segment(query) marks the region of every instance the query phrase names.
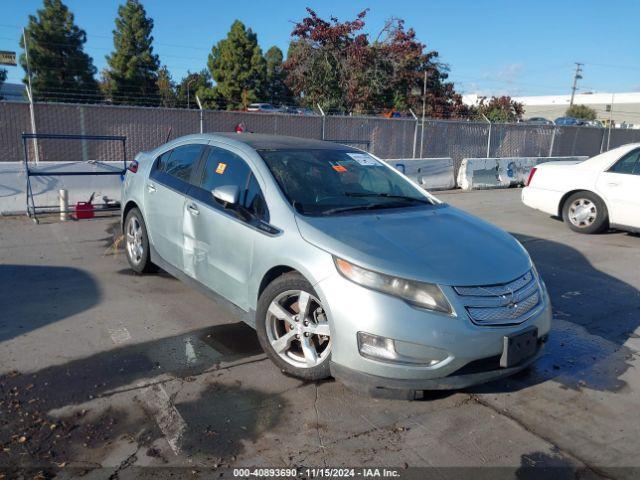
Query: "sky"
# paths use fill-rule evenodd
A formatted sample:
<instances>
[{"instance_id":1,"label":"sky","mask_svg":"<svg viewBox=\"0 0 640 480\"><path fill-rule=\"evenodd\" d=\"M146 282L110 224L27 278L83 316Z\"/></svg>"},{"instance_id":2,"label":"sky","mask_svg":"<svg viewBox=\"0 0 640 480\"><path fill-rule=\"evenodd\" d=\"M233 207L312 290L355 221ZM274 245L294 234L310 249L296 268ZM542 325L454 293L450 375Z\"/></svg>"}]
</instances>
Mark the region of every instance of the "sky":
<instances>
[{"instance_id":1,"label":"sky","mask_svg":"<svg viewBox=\"0 0 640 480\"><path fill-rule=\"evenodd\" d=\"M241 1L199 0L142 0L147 12L154 20L155 51L177 81L191 71L198 71L206 67L207 57L213 45L225 36L234 20L238 19L256 32L263 51L275 44L286 53L293 24L304 17L308 5L324 18L333 15L342 20L354 19L359 11L369 7L365 29L374 39L389 17L403 18L407 26L415 29L419 40L440 54L440 60L449 66L451 79L462 94L501 95L550 95L570 93L576 62L583 62L583 78L578 84L580 92L621 92L640 91L640 0L554 0L486 0L392 0L323 0L245 0ZM65 0L66 4L74 14L76 23L88 33L85 51L91 55L99 71L106 67L105 56L113 49L112 34L119 0ZM0 50L19 50L18 40L29 16L42 6L42 0L3 0L0 18ZM20 67L8 67L8 82L20 82L24 73Z\"/></svg>"}]
</instances>

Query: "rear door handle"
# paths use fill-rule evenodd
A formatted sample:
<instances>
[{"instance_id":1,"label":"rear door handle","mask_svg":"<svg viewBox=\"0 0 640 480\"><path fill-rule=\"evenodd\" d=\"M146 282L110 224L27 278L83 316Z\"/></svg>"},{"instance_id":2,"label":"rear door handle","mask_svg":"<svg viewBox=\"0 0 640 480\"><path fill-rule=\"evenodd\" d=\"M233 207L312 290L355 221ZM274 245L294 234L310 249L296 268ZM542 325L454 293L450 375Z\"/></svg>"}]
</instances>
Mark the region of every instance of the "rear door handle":
<instances>
[{"instance_id":1,"label":"rear door handle","mask_svg":"<svg viewBox=\"0 0 640 480\"><path fill-rule=\"evenodd\" d=\"M153 193L157 191L157 190L154 184L148 182L147 187L149 193Z\"/></svg>"},{"instance_id":2,"label":"rear door handle","mask_svg":"<svg viewBox=\"0 0 640 480\"><path fill-rule=\"evenodd\" d=\"M619 183L615 182L609 182L607 185L611 187L615 187L619 186Z\"/></svg>"},{"instance_id":3,"label":"rear door handle","mask_svg":"<svg viewBox=\"0 0 640 480\"><path fill-rule=\"evenodd\" d=\"M195 216L199 215L199 211L198 207L195 204L191 203L193 204L189 204L188 207L187 207L190 213Z\"/></svg>"}]
</instances>

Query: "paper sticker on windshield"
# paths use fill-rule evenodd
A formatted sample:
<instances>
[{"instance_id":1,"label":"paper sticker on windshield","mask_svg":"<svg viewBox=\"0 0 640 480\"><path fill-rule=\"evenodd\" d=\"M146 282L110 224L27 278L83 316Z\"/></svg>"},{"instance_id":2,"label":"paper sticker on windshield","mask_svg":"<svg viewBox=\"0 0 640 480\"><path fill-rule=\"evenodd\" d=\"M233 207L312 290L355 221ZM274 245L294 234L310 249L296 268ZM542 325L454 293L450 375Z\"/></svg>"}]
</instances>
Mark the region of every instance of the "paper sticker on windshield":
<instances>
[{"instance_id":1,"label":"paper sticker on windshield","mask_svg":"<svg viewBox=\"0 0 640 480\"><path fill-rule=\"evenodd\" d=\"M220 162L217 167L215 171L218 174L222 174L225 172L227 165L227 164Z\"/></svg>"},{"instance_id":2,"label":"paper sticker on windshield","mask_svg":"<svg viewBox=\"0 0 640 480\"><path fill-rule=\"evenodd\" d=\"M332 168L336 171L342 173L347 171L347 170L344 166L340 165L333 165Z\"/></svg>"},{"instance_id":3,"label":"paper sticker on windshield","mask_svg":"<svg viewBox=\"0 0 640 480\"><path fill-rule=\"evenodd\" d=\"M348 153L346 154L359 164L363 166L376 166L380 164L371 156L365 153Z\"/></svg>"}]
</instances>

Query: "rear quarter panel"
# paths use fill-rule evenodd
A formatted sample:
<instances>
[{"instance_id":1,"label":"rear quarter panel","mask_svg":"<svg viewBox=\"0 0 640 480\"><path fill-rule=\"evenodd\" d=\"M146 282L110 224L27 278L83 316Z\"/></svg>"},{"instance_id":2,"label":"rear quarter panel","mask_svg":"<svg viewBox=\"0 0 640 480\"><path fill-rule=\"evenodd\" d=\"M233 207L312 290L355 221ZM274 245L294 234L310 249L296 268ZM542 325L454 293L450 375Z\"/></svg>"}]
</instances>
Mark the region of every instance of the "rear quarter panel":
<instances>
[{"instance_id":1,"label":"rear quarter panel","mask_svg":"<svg viewBox=\"0 0 640 480\"><path fill-rule=\"evenodd\" d=\"M136 173L127 170L122 186L121 197L122 214L121 223L124 223L124 215L125 209L129 202L134 202L141 211L144 218L144 187L146 178L148 178L150 169L153 161L153 156L148 152L141 152L134 158L138 163L138 169Z\"/></svg>"}]
</instances>

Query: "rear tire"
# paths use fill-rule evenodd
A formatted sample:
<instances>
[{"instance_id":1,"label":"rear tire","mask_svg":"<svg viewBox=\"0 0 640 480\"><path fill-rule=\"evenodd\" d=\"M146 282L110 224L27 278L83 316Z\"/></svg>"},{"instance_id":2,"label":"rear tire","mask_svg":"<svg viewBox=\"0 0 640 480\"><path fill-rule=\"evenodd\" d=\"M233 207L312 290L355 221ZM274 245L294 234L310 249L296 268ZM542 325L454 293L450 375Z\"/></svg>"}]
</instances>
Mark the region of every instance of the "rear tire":
<instances>
[{"instance_id":1,"label":"rear tire","mask_svg":"<svg viewBox=\"0 0 640 480\"><path fill-rule=\"evenodd\" d=\"M603 232L609 228L608 212L605 204L600 197L593 193L588 191L582 191L573 194L567 198L563 205L562 214L563 219L570 229L576 232L581 233L591 234Z\"/></svg>"},{"instance_id":2,"label":"rear tire","mask_svg":"<svg viewBox=\"0 0 640 480\"><path fill-rule=\"evenodd\" d=\"M148 235L145 223L141 213L138 208L132 208L127 215L124 224L124 233L125 250L128 262L132 270L139 274L157 272L157 266L151 262Z\"/></svg>"},{"instance_id":3,"label":"rear tire","mask_svg":"<svg viewBox=\"0 0 640 480\"><path fill-rule=\"evenodd\" d=\"M296 271L279 276L267 286L259 298L256 315L256 330L259 341L267 356L286 374L308 381L317 381L330 377L331 337L328 321L323 307L310 283Z\"/></svg>"}]
</instances>

